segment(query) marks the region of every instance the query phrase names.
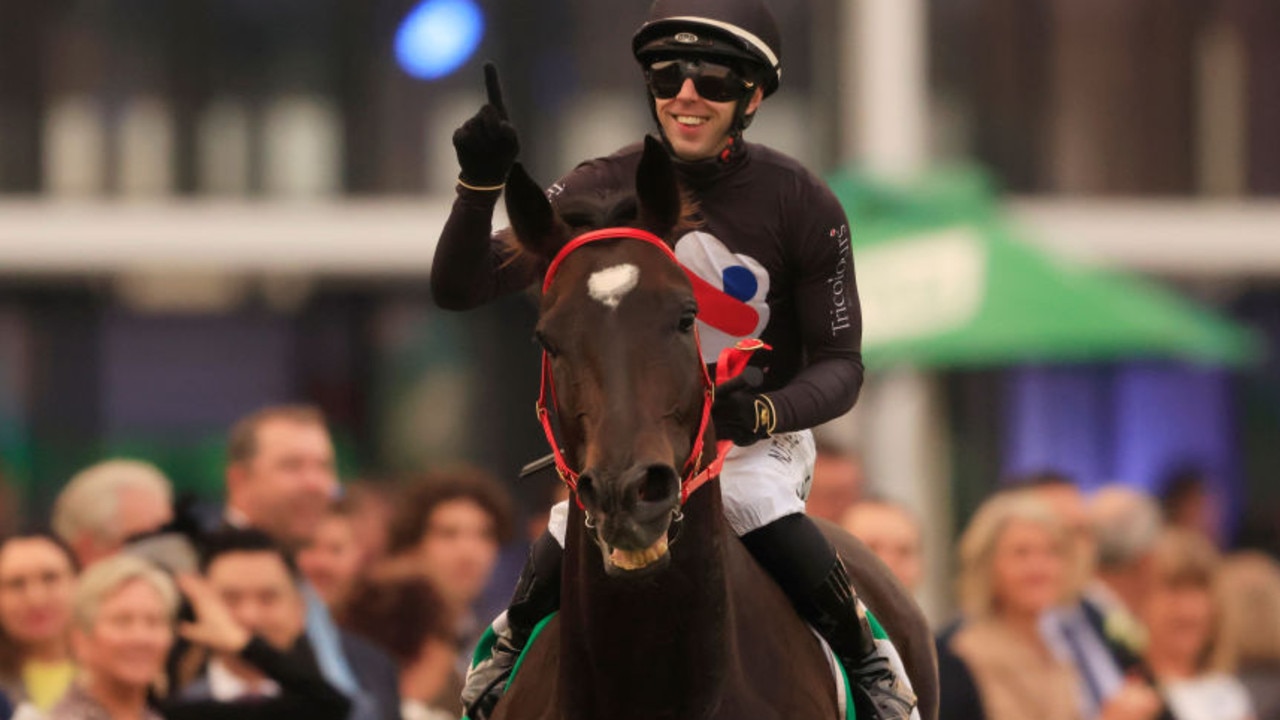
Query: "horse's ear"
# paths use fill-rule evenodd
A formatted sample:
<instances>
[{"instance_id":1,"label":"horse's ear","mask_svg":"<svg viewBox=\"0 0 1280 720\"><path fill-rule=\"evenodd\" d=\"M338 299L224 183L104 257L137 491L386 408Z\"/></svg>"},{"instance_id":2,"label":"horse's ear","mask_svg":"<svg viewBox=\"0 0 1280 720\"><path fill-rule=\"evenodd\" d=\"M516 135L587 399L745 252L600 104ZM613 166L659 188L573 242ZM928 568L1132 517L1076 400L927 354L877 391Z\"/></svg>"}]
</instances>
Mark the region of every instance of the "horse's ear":
<instances>
[{"instance_id":1,"label":"horse's ear","mask_svg":"<svg viewBox=\"0 0 1280 720\"><path fill-rule=\"evenodd\" d=\"M531 178L520 163L515 163L510 172L505 190L507 214L517 241L527 250L549 259L555 255L568 239L565 229L541 187Z\"/></svg>"},{"instance_id":2,"label":"horse's ear","mask_svg":"<svg viewBox=\"0 0 1280 720\"><path fill-rule=\"evenodd\" d=\"M680 220L682 213L681 195L673 164L666 150L658 140L651 136L646 136L644 150L637 171L636 186L638 202L638 224L660 237L667 237Z\"/></svg>"}]
</instances>

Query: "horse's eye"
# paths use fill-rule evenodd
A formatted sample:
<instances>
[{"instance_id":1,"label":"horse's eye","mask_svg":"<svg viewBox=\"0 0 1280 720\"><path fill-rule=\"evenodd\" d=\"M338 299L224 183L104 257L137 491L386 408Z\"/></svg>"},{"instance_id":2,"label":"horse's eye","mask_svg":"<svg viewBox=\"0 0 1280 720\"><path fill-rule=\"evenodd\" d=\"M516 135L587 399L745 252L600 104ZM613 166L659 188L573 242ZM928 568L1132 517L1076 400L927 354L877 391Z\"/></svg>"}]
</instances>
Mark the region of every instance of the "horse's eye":
<instances>
[{"instance_id":1,"label":"horse's eye","mask_svg":"<svg viewBox=\"0 0 1280 720\"><path fill-rule=\"evenodd\" d=\"M555 347L548 339L542 331L535 331L534 338L535 342L551 357L555 357L558 353Z\"/></svg>"},{"instance_id":2,"label":"horse's eye","mask_svg":"<svg viewBox=\"0 0 1280 720\"><path fill-rule=\"evenodd\" d=\"M678 325L680 332L688 332L693 328L697 313L696 309L687 309L682 314Z\"/></svg>"}]
</instances>

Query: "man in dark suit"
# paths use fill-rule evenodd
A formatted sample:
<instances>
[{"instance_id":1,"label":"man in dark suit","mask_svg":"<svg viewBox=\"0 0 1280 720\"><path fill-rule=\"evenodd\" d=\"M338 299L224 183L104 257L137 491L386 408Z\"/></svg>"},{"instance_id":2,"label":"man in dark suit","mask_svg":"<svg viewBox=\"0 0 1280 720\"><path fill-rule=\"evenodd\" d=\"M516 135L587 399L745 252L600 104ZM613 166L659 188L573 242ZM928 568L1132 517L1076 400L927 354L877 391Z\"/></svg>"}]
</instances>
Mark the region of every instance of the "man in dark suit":
<instances>
[{"instance_id":1,"label":"man in dark suit","mask_svg":"<svg viewBox=\"0 0 1280 720\"><path fill-rule=\"evenodd\" d=\"M227 500L222 521L229 527L261 529L291 556L311 541L315 529L339 491L334 447L321 410L305 404L264 407L237 422L229 432L226 475ZM378 650L342 633L316 591L303 581L299 587L306 608L305 635L324 678L353 700L350 720L400 720L399 694L388 694L387 688L398 688L398 675L393 662ZM356 657L367 659L381 654L377 661L357 662Z\"/></svg>"},{"instance_id":2,"label":"man in dark suit","mask_svg":"<svg viewBox=\"0 0 1280 720\"><path fill-rule=\"evenodd\" d=\"M964 623L963 618L952 622L940 631L935 640L936 646L940 696L940 717L944 719L985 720L986 714L976 682L968 666L955 652L952 647L952 641Z\"/></svg>"},{"instance_id":3,"label":"man in dark suit","mask_svg":"<svg viewBox=\"0 0 1280 720\"><path fill-rule=\"evenodd\" d=\"M1130 667L1138 662L1145 642L1145 631L1135 617L1150 587L1152 552L1163 526L1159 508L1153 498L1139 491L1118 485L1101 488L1091 499L1089 513L1097 545L1096 570L1092 580L1084 589L1084 605L1091 622L1108 643L1123 666Z\"/></svg>"},{"instance_id":4,"label":"man in dark suit","mask_svg":"<svg viewBox=\"0 0 1280 720\"><path fill-rule=\"evenodd\" d=\"M379 717L383 720L400 720L401 700L399 686L399 670L395 662L386 652L357 635L344 630L340 632L341 647L353 670L358 686L375 699Z\"/></svg>"},{"instance_id":5,"label":"man in dark suit","mask_svg":"<svg viewBox=\"0 0 1280 720\"><path fill-rule=\"evenodd\" d=\"M1069 477L1053 472L1044 472L1021 478L1015 488L1032 494L1047 505L1057 516L1067 534L1076 563L1071 581L1072 597L1042 620L1041 631L1049 645L1060 659L1073 665L1080 679L1080 699L1082 715L1087 718L1103 717L1148 720L1157 717L1161 703L1151 683L1134 671L1133 656L1125 652L1113 620L1086 597L1085 589L1094 585L1103 542L1090 511L1090 505L1077 485Z\"/></svg>"},{"instance_id":6,"label":"man in dark suit","mask_svg":"<svg viewBox=\"0 0 1280 720\"><path fill-rule=\"evenodd\" d=\"M1153 686L1154 680L1142 657L1146 641L1146 631L1137 615L1151 585L1152 552L1163 529L1163 521L1159 507L1153 498L1144 492L1117 483L1098 489L1089 500L1089 516L1097 547L1096 566L1092 581L1083 589L1081 608L1091 627L1104 642L1114 661L1125 675ZM1157 716L1158 720L1174 720L1171 712L1165 703Z\"/></svg>"}]
</instances>

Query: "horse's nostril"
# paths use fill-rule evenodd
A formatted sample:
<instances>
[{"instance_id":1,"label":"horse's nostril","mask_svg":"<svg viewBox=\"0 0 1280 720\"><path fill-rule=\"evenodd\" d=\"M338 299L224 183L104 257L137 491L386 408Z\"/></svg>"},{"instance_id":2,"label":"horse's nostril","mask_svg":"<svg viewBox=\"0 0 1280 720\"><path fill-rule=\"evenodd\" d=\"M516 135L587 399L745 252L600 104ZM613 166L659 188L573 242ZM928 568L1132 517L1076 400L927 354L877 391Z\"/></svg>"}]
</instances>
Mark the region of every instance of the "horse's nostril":
<instances>
[{"instance_id":1,"label":"horse's nostril","mask_svg":"<svg viewBox=\"0 0 1280 720\"><path fill-rule=\"evenodd\" d=\"M678 489L678 479L674 470L667 465L651 465L647 469L639 488L639 500L647 502L656 502L669 499Z\"/></svg>"},{"instance_id":2,"label":"horse's nostril","mask_svg":"<svg viewBox=\"0 0 1280 720\"><path fill-rule=\"evenodd\" d=\"M594 485L594 477L590 474L585 472L580 474L577 480L577 494L580 501L585 505L589 507L598 507L596 492Z\"/></svg>"}]
</instances>

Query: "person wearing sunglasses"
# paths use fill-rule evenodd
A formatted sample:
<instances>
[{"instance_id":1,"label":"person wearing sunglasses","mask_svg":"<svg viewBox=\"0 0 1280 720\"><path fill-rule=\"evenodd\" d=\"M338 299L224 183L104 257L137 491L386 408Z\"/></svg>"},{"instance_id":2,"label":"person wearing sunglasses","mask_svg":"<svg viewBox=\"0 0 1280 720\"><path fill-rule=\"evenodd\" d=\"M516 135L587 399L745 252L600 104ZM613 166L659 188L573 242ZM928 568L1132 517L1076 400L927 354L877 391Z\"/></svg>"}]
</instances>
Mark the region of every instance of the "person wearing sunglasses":
<instances>
[{"instance_id":1,"label":"person wearing sunglasses","mask_svg":"<svg viewBox=\"0 0 1280 720\"><path fill-rule=\"evenodd\" d=\"M653 101L654 112L668 146L676 157L698 159L714 157L728 151L753 116L759 102L755 97L759 83L733 66L710 58L674 58L654 60L644 69L646 84Z\"/></svg>"},{"instance_id":2,"label":"person wearing sunglasses","mask_svg":"<svg viewBox=\"0 0 1280 720\"><path fill-rule=\"evenodd\" d=\"M780 35L775 18L762 0L657 0L631 43L651 100L650 109L685 190L697 201L697 229L673 240L677 258L727 297L715 312L703 307L698 321L705 361L713 364L722 349L745 337L761 337L773 351L756 354L765 378L760 385L717 394L713 410L716 436L734 441L720 478L727 520L749 550L789 596L800 613L828 641L853 678L858 718L899 720L912 717L916 696L877 649L841 562L821 532L802 512L815 454L811 428L845 413L854 405L862 383L861 322L847 219L838 201L824 183L792 157L742 139L763 101L778 89L781 76ZM442 309L465 310L528 287L539 280L546 268L529 253L514 253L492 230L492 213L519 150L518 136L506 114L494 67L485 68L490 101L456 131L453 138L461 169L455 203L437 246L431 277L433 297ZM560 564L568 505L553 510L547 533L535 543L508 611L494 623L494 650L471 669L463 697L470 720L485 720L495 705L509 671L535 624L559 605ZM554 205L563 212L581 198L632 190L642 143L581 164L547 190Z\"/></svg>"}]
</instances>

